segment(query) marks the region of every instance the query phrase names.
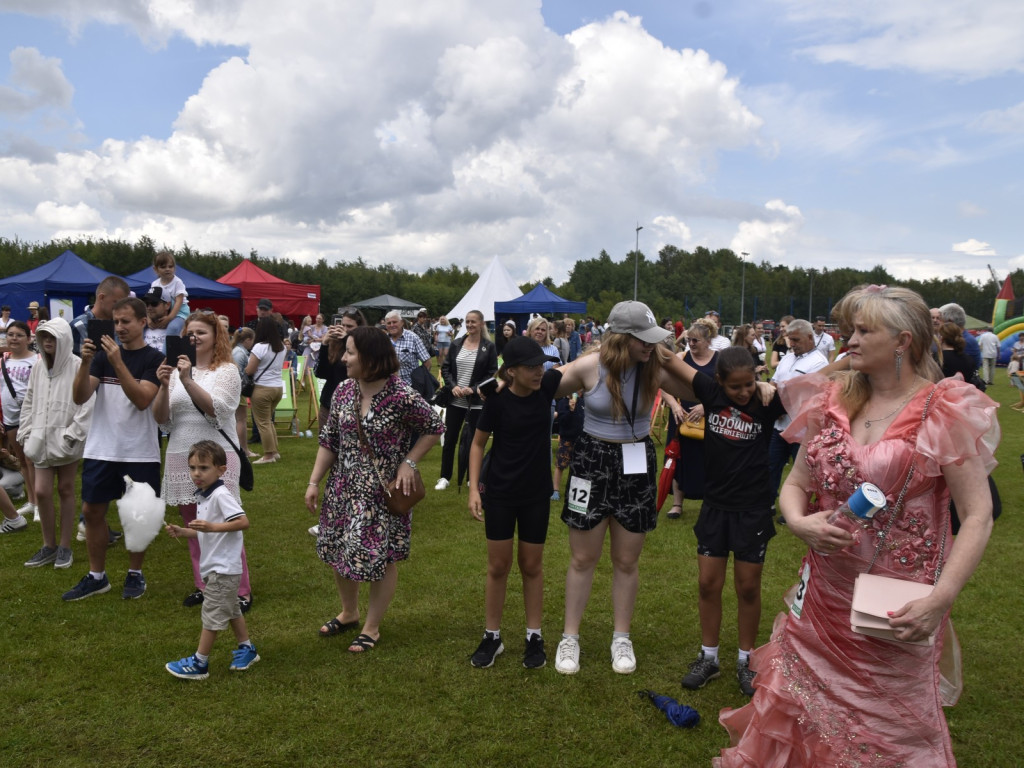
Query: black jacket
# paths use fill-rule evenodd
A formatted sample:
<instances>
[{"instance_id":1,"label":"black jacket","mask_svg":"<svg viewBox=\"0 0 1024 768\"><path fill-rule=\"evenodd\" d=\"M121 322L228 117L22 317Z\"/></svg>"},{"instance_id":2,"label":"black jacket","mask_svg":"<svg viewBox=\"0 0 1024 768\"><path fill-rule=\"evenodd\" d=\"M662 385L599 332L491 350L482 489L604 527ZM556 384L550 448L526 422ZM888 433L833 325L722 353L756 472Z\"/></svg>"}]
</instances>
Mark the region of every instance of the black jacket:
<instances>
[{"instance_id":1,"label":"black jacket","mask_svg":"<svg viewBox=\"0 0 1024 768\"><path fill-rule=\"evenodd\" d=\"M494 376L498 368L496 347L493 341L480 338L479 349L470 381L470 386L475 387L481 382ZM456 361L465 341L466 335L452 341L441 370L443 382L449 388L457 386ZM470 399L471 404L479 403L478 397L474 394Z\"/></svg>"}]
</instances>

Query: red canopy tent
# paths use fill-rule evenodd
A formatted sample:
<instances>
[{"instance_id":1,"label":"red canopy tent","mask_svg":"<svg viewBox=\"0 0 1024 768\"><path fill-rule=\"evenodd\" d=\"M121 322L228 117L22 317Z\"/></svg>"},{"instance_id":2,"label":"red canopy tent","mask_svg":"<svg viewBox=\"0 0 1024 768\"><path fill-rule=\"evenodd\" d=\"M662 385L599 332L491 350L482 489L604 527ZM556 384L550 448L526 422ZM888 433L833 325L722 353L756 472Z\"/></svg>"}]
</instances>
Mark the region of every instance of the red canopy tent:
<instances>
[{"instance_id":1,"label":"red canopy tent","mask_svg":"<svg viewBox=\"0 0 1024 768\"><path fill-rule=\"evenodd\" d=\"M242 323L257 316L257 304L260 298L269 298L273 303L273 310L289 318L298 325L302 317L306 315L313 317L320 311L320 285L294 284L274 276L247 260L243 260L239 265L218 279L217 282L239 288L241 292Z\"/></svg>"}]
</instances>

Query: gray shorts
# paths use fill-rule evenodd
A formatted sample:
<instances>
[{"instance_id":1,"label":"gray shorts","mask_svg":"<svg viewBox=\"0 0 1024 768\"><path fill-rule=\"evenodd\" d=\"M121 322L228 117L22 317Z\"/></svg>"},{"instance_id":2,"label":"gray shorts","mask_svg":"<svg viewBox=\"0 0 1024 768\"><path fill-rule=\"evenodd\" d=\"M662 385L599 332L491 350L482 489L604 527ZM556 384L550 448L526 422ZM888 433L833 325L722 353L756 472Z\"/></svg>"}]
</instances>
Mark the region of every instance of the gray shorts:
<instances>
[{"instance_id":1,"label":"gray shorts","mask_svg":"<svg viewBox=\"0 0 1024 768\"><path fill-rule=\"evenodd\" d=\"M228 627L231 619L240 618L242 614L238 599L238 591L242 574L220 574L212 571L204 580L205 587L202 608L202 623L203 629L211 631L222 631Z\"/></svg>"}]
</instances>

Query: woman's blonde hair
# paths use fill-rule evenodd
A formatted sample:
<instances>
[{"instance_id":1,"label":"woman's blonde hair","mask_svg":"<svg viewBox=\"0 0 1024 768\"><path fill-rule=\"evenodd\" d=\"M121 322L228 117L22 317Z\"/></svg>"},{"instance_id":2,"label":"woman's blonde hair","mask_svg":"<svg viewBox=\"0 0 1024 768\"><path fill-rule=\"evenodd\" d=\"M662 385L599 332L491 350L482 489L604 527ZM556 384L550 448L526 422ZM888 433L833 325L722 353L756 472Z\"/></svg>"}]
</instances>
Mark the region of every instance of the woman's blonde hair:
<instances>
[{"instance_id":1,"label":"woman's blonde hair","mask_svg":"<svg viewBox=\"0 0 1024 768\"><path fill-rule=\"evenodd\" d=\"M627 405L622 395L622 380L627 371L636 365L630 358L629 343L633 336L608 330L602 337L600 347L598 351L600 364L606 371L605 384L612 398L612 414L613 420L625 419L631 403ZM648 410L652 407L660 385L662 365L656 351L641 368L640 372L638 404L638 413Z\"/></svg>"},{"instance_id":2,"label":"woman's blonde hair","mask_svg":"<svg viewBox=\"0 0 1024 768\"><path fill-rule=\"evenodd\" d=\"M857 318L869 328L886 330L894 338L904 331L910 333L911 341L904 358L911 371L935 383L942 378L941 370L930 354L933 341L931 318L929 308L920 295L907 288L871 285L854 288L837 304L833 313L840 325L853 329ZM869 375L853 370L837 375L841 383L840 399L851 418L856 416L870 397L872 390Z\"/></svg>"},{"instance_id":3,"label":"woman's blonde hair","mask_svg":"<svg viewBox=\"0 0 1024 768\"><path fill-rule=\"evenodd\" d=\"M478 318L481 339L489 341L490 337L485 319L483 313L479 310L471 310L467 312L467 317L471 314L476 315Z\"/></svg>"},{"instance_id":4,"label":"woman's blonde hair","mask_svg":"<svg viewBox=\"0 0 1024 768\"><path fill-rule=\"evenodd\" d=\"M546 323L547 340L541 345L551 345L551 325L546 318L539 316L532 319L527 326L527 336L531 338L533 337L533 332L540 323Z\"/></svg>"}]
</instances>

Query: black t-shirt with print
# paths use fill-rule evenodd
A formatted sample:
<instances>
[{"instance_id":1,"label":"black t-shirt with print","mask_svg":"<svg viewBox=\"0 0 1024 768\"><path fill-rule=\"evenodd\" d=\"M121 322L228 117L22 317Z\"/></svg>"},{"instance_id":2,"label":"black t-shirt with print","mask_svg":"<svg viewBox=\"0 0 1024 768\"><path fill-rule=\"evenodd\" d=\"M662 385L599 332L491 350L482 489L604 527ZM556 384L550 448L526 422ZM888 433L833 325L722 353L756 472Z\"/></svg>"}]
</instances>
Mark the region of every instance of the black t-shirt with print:
<instances>
[{"instance_id":1,"label":"black t-shirt with print","mask_svg":"<svg viewBox=\"0 0 1024 768\"><path fill-rule=\"evenodd\" d=\"M748 404L741 407L728 400L723 391L714 379L700 372L693 380L693 390L704 407L706 421L704 447L705 455L705 488L704 501L712 506L728 510L745 511L769 508L773 501L773 489L769 482L769 444L774 422L786 412L777 392L768 406L763 406L757 392Z\"/></svg>"},{"instance_id":2,"label":"black t-shirt with print","mask_svg":"<svg viewBox=\"0 0 1024 768\"><path fill-rule=\"evenodd\" d=\"M492 434L491 456L485 480L486 499L507 502L519 500L532 502L552 495L553 486L551 474L551 407L552 399L561 381L561 373L553 369L545 372L540 389L522 398L514 394L506 386L497 395L486 398L476 429Z\"/></svg>"}]
</instances>

